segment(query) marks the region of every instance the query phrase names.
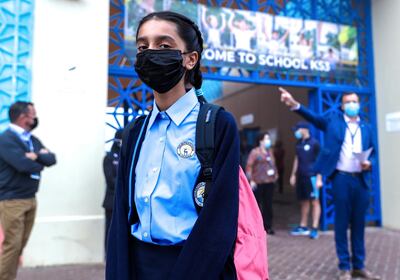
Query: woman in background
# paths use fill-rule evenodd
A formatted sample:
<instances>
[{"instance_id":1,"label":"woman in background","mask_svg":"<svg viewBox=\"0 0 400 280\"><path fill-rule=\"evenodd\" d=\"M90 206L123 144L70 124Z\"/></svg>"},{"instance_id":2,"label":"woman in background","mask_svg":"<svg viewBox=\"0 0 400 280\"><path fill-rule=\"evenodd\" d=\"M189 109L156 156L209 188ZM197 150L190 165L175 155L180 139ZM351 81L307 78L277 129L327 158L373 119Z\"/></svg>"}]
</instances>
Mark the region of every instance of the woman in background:
<instances>
[{"instance_id":1,"label":"woman in background","mask_svg":"<svg viewBox=\"0 0 400 280\"><path fill-rule=\"evenodd\" d=\"M275 233L273 229L273 208L272 206L275 183L278 178L278 174L273 153L271 148L272 144L269 133L263 133L259 135L258 140L259 145L257 147L253 148L249 155L246 170L246 174L254 191L258 203L263 216L264 223L264 227L268 234L272 235Z\"/></svg>"}]
</instances>

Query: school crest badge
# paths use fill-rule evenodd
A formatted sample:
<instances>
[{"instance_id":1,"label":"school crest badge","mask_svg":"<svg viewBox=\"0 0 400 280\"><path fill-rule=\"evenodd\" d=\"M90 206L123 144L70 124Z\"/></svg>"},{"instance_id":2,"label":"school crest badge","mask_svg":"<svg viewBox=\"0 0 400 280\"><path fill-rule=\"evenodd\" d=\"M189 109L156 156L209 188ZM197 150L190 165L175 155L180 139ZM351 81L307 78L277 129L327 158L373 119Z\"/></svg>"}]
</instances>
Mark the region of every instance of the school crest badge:
<instances>
[{"instance_id":1,"label":"school crest badge","mask_svg":"<svg viewBox=\"0 0 400 280\"><path fill-rule=\"evenodd\" d=\"M206 184L205 182L201 182L196 185L196 186L193 193L195 202L199 207L203 207L204 203L204 197Z\"/></svg>"},{"instance_id":2,"label":"school crest badge","mask_svg":"<svg viewBox=\"0 0 400 280\"><path fill-rule=\"evenodd\" d=\"M194 146L191 142L187 141L180 143L177 148L177 154L182 158L189 158L193 156L195 152L195 150Z\"/></svg>"}]
</instances>

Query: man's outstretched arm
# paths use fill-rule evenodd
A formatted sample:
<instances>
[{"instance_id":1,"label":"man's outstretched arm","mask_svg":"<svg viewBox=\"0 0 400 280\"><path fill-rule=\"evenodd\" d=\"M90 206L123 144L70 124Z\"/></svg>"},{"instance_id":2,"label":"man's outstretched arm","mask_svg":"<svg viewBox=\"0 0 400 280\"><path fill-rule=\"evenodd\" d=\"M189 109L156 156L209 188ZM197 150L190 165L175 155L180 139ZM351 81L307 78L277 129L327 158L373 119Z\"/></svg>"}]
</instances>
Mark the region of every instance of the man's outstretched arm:
<instances>
[{"instance_id":1,"label":"man's outstretched arm","mask_svg":"<svg viewBox=\"0 0 400 280\"><path fill-rule=\"evenodd\" d=\"M285 89L279 86L279 90L281 94L281 102L283 103L293 111L300 115L319 129L325 131L327 126L327 122L325 118L323 116L316 114L302 105L297 101L295 100L290 92Z\"/></svg>"}]
</instances>

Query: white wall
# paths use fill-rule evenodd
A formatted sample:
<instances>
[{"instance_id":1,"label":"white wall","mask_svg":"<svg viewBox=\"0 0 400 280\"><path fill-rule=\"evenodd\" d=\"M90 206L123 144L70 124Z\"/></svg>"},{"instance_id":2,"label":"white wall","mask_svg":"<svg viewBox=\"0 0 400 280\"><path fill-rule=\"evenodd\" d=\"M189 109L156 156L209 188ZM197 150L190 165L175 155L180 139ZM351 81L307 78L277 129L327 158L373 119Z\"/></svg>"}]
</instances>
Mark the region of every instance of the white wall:
<instances>
[{"instance_id":1,"label":"white wall","mask_svg":"<svg viewBox=\"0 0 400 280\"><path fill-rule=\"evenodd\" d=\"M373 35L374 45L375 67L376 94L377 98L379 138L380 158L381 186L383 221L384 226L400 229L400 179L399 175L400 157L400 131L394 132L390 132L386 130L385 118L388 113L396 112L400 112L400 96L399 85L400 63L400 32L397 30L400 25L400 1L396 0L372 0L373 18Z\"/></svg>"},{"instance_id":2,"label":"white wall","mask_svg":"<svg viewBox=\"0 0 400 280\"><path fill-rule=\"evenodd\" d=\"M32 100L35 104L40 122L39 127L35 132L48 148L56 153L58 162L56 166L46 169L42 174L42 180L38 197L38 211L35 226L24 255L24 265L28 266L73 263L101 262L103 258L103 244L104 228L103 211L101 207L105 186L102 169L102 160L104 153L105 110L107 97L109 0L41 0L35 2L34 18L32 72Z\"/></svg>"}]
</instances>

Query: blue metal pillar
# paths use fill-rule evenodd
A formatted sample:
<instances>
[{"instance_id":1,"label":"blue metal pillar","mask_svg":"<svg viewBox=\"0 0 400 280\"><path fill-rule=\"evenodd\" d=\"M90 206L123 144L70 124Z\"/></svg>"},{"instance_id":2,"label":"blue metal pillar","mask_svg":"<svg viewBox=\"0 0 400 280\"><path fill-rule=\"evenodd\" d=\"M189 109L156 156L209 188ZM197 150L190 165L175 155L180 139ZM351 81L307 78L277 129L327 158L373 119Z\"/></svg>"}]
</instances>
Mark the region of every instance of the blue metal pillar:
<instances>
[{"instance_id":1,"label":"blue metal pillar","mask_svg":"<svg viewBox=\"0 0 400 280\"><path fill-rule=\"evenodd\" d=\"M376 105L376 94L375 85L374 64L373 45L372 24L372 7L371 0L362 1L358 0L360 2L366 2L364 7L366 16L365 22L366 26L366 31L367 35L366 38L367 42L366 47L366 51L368 66L368 79L372 93L370 97L370 116L369 120L375 132L375 139L377 147L376 154L376 166L373 170L373 181L371 193L371 202L372 206L369 213L369 221L375 221L378 226L382 226L381 200L380 187L379 155L378 130Z\"/></svg>"},{"instance_id":2,"label":"blue metal pillar","mask_svg":"<svg viewBox=\"0 0 400 280\"><path fill-rule=\"evenodd\" d=\"M31 88L31 67L30 63L31 59L33 12L33 0L4 0L0 2L0 131L4 130L8 123L8 109L11 104L18 100L29 100Z\"/></svg>"}]
</instances>

